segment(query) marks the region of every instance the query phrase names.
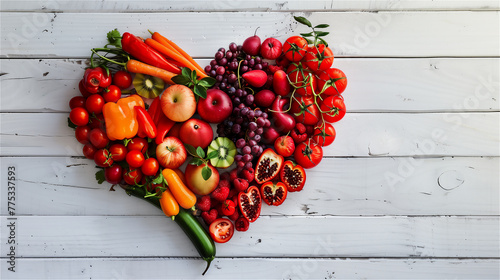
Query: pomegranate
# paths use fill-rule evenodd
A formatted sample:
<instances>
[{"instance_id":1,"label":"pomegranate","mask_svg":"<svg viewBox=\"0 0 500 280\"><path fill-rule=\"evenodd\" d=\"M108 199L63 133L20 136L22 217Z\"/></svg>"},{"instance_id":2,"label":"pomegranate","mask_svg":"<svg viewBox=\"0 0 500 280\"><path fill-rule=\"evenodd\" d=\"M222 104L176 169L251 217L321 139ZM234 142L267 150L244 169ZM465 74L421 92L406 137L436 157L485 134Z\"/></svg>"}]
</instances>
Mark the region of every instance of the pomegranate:
<instances>
[{"instance_id":1,"label":"pomegranate","mask_svg":"<svg viewBox=\"0 0 500 280\"><path fill-rule=\"evenodd\" d=\"M279 173L281 169L284 160L283 156L277 154L272 148L267 148L261 155L257 163L255 170L255 179L258 184L262 184L263 183L271 180L275 178Z\"/></svg>"},{"instance_id":2,"label":"pomegranate","mask_svg":"<svg viewBox=\"0 0 500 280\"><path fill-rule=\"evenodd\" d=\"M281 181L286 185L288 192L296 192L302 190L305 184L306 178L306 173L303 167L297 164L295 164L291 161L284 161L283 168L280 173L280 177Z\"/></svg>"},{"instance_id":3,"label":"pomegranate","mask_svg":"<svg viewBox=\"0 0 500 280\"><path fill-rule=\"evenodd\" d=\"M239 208L243 216L250 222L254 222L260 215L262 203L262 200L259 189L255 185L248 188L247 192L240 192L238 196L238 202Z\"/></svg>"},{"instance_id":4,"label":"pomegranate","mask_svg":"<svg viewBox=\"0 0 500 280\"><path fill-rule=\"evenodd\" d=\"M263 201L267 204L271 206L276 206L281 205L286 198L287 196L288 190L287 192L287 187L284 183L280 182L275 183L271 181L268 181L261 186L261 192Z\"/></svg>"}]
</instances>

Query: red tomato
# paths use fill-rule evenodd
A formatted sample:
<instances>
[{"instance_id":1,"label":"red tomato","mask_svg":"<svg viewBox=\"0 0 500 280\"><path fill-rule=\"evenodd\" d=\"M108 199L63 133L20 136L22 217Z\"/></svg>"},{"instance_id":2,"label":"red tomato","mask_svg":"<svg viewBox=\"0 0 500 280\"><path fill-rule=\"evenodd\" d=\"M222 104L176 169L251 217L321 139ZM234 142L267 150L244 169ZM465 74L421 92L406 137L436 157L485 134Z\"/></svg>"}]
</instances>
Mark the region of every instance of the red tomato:
<instances>
[{"instance_id":1,"label":"red tomato","mask_svg":"<svg viewBox=\"0 0 500 280\"><path fill-rule=\"evenodd\" d=\"M126 159L126 156L128 151L126 147L123 144L119 143L115 143L110 146L109 151L110 152L113 159L116 162L122 161Z\"/></svg>"},{"instance_id":2,"label":"red tomato","mask_svg":"<svg viewBox=\"0 0 500 280\"><path fill-rule=\"evenodd\" d=\"M317 72L318 80L318 90L324 94L329 95L335 95L343 93L347 85L347 79L344 73L339 69L335 68L331 68L324 71Z\"/></svg>"},{"instance_id":3,"label":"red tomato","mask_svg":"<svg viewBox=\"0 0 500 280\"><path fill-rule=\"evenodd\" d=\"M132 169L134 170L130 170L123 175L123 178L127 184L132 185L140 184L143 178L143 175L140 169Z\"/></svg>"},{"instance_id":4,"label":"red tomato","mask_svg":"<svg viewBox=\"0 0 500 280\"><path fill-rule=\"evenodd\" d=\"M105 127L105 122L103 114L98 114L96 115L94 114L90 116L89 125L92 128L99 128L104 129Z\"/></svg>"},{"instance_id":5,"label":"red tomato","mask_svg":"<svg viewBox=\"0 0 500 280\"><path fill-rule=\"evenodd\" d=\"M102 95L106 103L107 102L116 102L120 99L122 94L120 88L114 85L110 85L103 93Z\"/></svg>"},{"instance_id":6,"label":"red tomato","mask_svg":"<svg viewBox=\"0 0 500 280\"><path fill-rule=\"evenodd\" d=\"M301 61L307 51L307 47L308 43L307 40L300 36L292 36L287 39L283 45L283 52L287 60L295 62Z\"/></svg>"},{"instance_id":7,"label":"red tomato","mask_svg":"<svg viewBox=\"0 0 500 280\"><path fill-rule=\"evenodd\" d=\"M89 120L89 114L87 110L81 107L77 107L77 108L72 109L69 116L72 123L78 126L83 126L88 124Z\"/></svg>"},{"instance_id":8,"label":"red tomato","mask_svg":"<svg viewBox=\"0 0 500 280\"><path fill-rule=\"evenodd\" d=\"M141 170L144 175L149 176L155 176L159 169L159 165L158 161L154 158L149 158L145 160L141 167Z\"/></svg>"},{"instance_id":9,"label":"red tomato","mask_svg":"<svg viewBox=\"0 0 500 280\"><path fill-rule=\"evenodd\" d=\"M306 125L314 125L318 123L321 119L321 114L318 107L314 102L314 97L307 97L302 96L293 99L291 107L291 111L297 123L302 123Z\"/></svg>"},{"instance_id":10,"label":"red tomato","mask_svg":"<svg viewBox=\"0 0 500 280\"><path fill-rule=\"evenodd\" d=\"M75 137L79 143L80 142L81 144L85 144L89 143L89 139L90 131L91 131L90 127L85 125L86 126L80 126L76 127L75 132Z\"/></svg>"},{"instance_id":11,"label":"red tomato","mask_svg":"<svg viewBox=\"0 0 500 280\"><path fill-rule=\"evenodd\" d=\"M133 151L129 151L126 156L126 160L130 167L133 168L137 168L141 167L144 163L145 162L145 158L143 154L140 151L136 150L131 150Z\"/></svg>"},{"instance_id":12,"label":"red tomato","mask_svg":"<svg viewBox=\"0 0 500 280\"><path fill-rule=\"evenodd\" d=\"M108 150L106 149L100 149L96 151L94 155L94 161L96 164L97 165L101 167L108 167L112 165L113 164L113 160Z\"/></svg>"},{"instance_id":13,"label":"red tomato","mask_svg":"<svg viewBox=\"0 0 500 280\"><path fill-rule=\"evenodd\" d=\"M121 71L117 71L113 76L113 85L115 85L119 88L121 89L125 89L129 87L132 83L132 76L128 72L120 70Z\"/></svg>"},{"instance_id":14,"label":"red tomato","mask_svg":"<svg viewBox=\"0 0 500 280\"><path fill-rule=\"evenodd\" d=\"M84 145L83 150L83 155L88 159L94 159L95 153L97 150L92 144L88 143Z\"/></svg>"},{"instance_id":15,"label":"red tomato","mask_svg":"<svg viewBox=\"0 0 500 280\"><path fill-rule=\"evenodd\" d=\"M89 96L86 101L86 108L89 113L99 114L102 113L102 109L105 103L105 101L103 97L101 95L97 94L92 94L94 95Z\"/></svg>"},{"instance_id":16,"label":"red tomato","mask_svg":"<svg viewBox=\"0 0 500 280\"><path fill-rule=\"evenodd\" d=\"M325 70L329 69L333 63L334 57L333 53L329 47L327 47L323 44L318 44L318 46L309 47L307 52L305 55L305 62L308 69L312 71Z\"/></svg>"},{"instance_id":17,"label":"red tomato","mask_svg":"<svg viewBox=\"0 0 500 280\"><path fill-rule=\"evenodd\" d=\"M212 222L209 227L210 234L213 240L218 243L225 243L229 241L232 237L234 233L234 226L230 220L226 218L219 218Z\"/></svg>"},{"instance_id":18,"label":"red tomato","mask_svg":"<svg viewBox=\"0 0 500 280\"><path fill-rule=\"evenodd\" d=\"M139 151L144 154L148 149L148 143L146 139L139 137L135 137L129 142L128 143L126 147L127 147L128 151L136 150Z\"/></svg>"},{"instance_id":19,"label":"red tomato","mask_svg":"<svg viewBox=\"0 0 500 280\"><path fill-rule=\"evenodd\" d=\"M235 204L232 200L228 199L223 202L221 206L221 210L222 214L226 216L230 216L236 211Z\"/></svg>"},{"instance_id":20,"label":"red tomato","mask_svg":"<svg viewBox=\"0 0 500 280\"><path fill-rule=\"evenodd\" d=\"M332 144L335 139L336 135L336 132L333 126L329 123L324 122L321 126L315 128L314 133L312 137L313 141L319 145L324 147L329 145Z\"/></svg>"},{"instance_id":21,"label":"red tomato","mask_svg":"<svg viewBox=\"0 0 500 280\"><path fill-rule=\"evenodd\" d=\"M89 139L93 146L94 145L98 150L107 146L109 142L109 139L104 131L100 128L95 128L91 130L89 134Z\"/></svg>"},{"instance_id":22,"label":"red tomato","mask_svg":"<svg viewBox=\"0 0 500 280\"><path fill-rule=\"evenodd\" d=\"M308 70L304 68L301 64L291 64L287 69L288 76L292 85L299 88L296 89L296 93L301 96L312 96L317 90L317 77Z\"/></svg>"},{"instance_id":23,"label":"red tomato","mask_svg":"<svg viewBox=\"0 0 500 280\"><path fill-rule=\"evenodd\" d=\"M70 109L73 109L79 107L85 107L85 98L81 96L76 96L72 98L71 98L69 102Z\"/></svg>"},{"instance_id":24,"label":"red tomato","mask_svg":"<svg viewBox=\"0 0 500 280\"><path fill-rule=\"evenodd\" d=\"M343 98L340 96L329 96L324 100L320 106L320 110L322 111L323 118L326 122L330 122L330 123L339 121L343 118L346 112L346 107L344 103Z\"/></svg>"},{"instance_id":25,"label":"red tomato","mask_svg":"<svg viewBox=\"0 0 500 280\"><path fill-rule=\"evenodd\" d=\"M317 166L322 159L323 153L322 147L309 139L310 140L298 144L294 153L294 157L296 162L304 168L308 169Z\"/></svg>"}]
</instances>

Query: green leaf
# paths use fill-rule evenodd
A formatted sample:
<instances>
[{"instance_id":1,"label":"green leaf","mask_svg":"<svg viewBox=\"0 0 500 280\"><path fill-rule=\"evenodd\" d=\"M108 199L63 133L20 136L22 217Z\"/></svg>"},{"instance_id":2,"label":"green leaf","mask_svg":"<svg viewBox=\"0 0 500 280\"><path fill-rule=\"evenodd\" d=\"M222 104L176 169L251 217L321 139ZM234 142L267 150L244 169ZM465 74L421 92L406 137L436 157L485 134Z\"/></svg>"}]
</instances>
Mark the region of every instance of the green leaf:
<instances>
[{"instance_id":1,"label":"green leaf","mask_svg":"<svg viewBox=\"0 0 500 280\"><path fill-rule=\"evenodd\" d=\"M162 183L164 179L164 178L161 172L160 173L157 177L152 180L152 183L155 184L162 184Z\"/></svg>"},{"instance_id":2,"label":"green leaf","mask_svg":"<svg viewBox=\"0 0 500 280\"><path fill-rule=\"evenodd\" d=\"M207 164L202 170L202 176L205 181L206 181L210 178L212 174L212 171L208 166Z\"/></svg>"},{"instance_id":3,"label":"green leaf","mask_svg":"<svg viewBox=\"0 0 500 280\"><path fill-rule=\"evenodd\" d=\"M193 92L198 96L204 99L207 97L207 89L205 87L198 85L194 85Z\"/></svg>"},{"instance_id":4,"label":"green leaf","mask_svg":"<svg viewBox=\"0 0 500 280\"><path fill-rule=\"evenodd\" d=\"M329 32L319 31L315 31L317 37L318 35L318 37L321 36L325 36L329 34Z\"/></svg>"},{"instance_id":5,"label":"green leaf","mask_svg":"<svg viewBox=\"0 0 500 280\"><path fill-rule=\"evenodd\" d=\"M309 27L312 27L312 25L309 20L308 20L304 17L293 16L296 21Z\"/></svg>"},{"instance_id":6,"label":"green leaf","mask_svg":"<svg viewBox=\"0 0 500 280\"><path fill-rule=\"evenodd\" d=\"M303 37L309 37L313 36L313 32L308 32L310 33L301 33L299 34Z\"/></svg>"},{"instance_id":7,"label":"green leaf","mask_svg":"<svg viewBox=\"0 0 500 280\"><path fill-rule=\"evenodd\" d=\"M202 86L206 88L212 87L216 82L216 80L214 78L210 77L204 77L206 78L202 78L198 83L198 85Z\"/></svg>"},{"instance_id":8,"label":"green leaf","mask_svg":"<svg viewBox=\"0 0 500 280\"><path fill-rule=\"evenodd\" d=\"M326 46L327 47L328 47L328 43L323 39L321 38L317 38L320 44L322 44Z\"/></svg>"},{"instance_id":9,"label":"green leaf","mask_svg":"<svg viewBox=\"0 0 500 280\"><path fill-rule=\"evenodd\" d=\"M209 153L208 154L206 159L209 160L213 158L215 158L219 156L219 154L218 150L214 150L216 151L213 151Z\"/></svg>"},{"instance_id":10,"label":"green leaf","mask_svg":"<svg viewBox=\"0 0 500 280\"><path fill-rule=\"evenodd\" d=\"M191 70L189 68L185 67L184 66L181 70L181 74L187 78L190 78L191 76Z\"/></svg>"},{"instance_id":11,"label":"green leaf","mask_svg":"<svg viewBox=\"0 0 500 280\"><path fill-rule=\"evenodd\" d=\"M197 156L196 150L192 145L185 143L184 145L188 153L195 157Z\"/></svg>"},{"instance_id":12,"label":"green leaf","mask_svg":"<svg viewBox=\"0 0 500 280\"><path fill-rule=\"evenodd\" d=\"M203 157L204 159L206 155L204 150L200 147L197 147L196 149L196 153L199 157L203 159Z\"/></svg>"},{"instance_id":13,"label":"green leaf","mask_svg":"<svg viewBox=\"0 0 500 280\"><path fill-rule=\"evenodd\" d=\"M177 75L173 77L172 76L172 81L177 84L185 85L189 84L190 80L189 78L184 76L185 75Z\"/></svg>"},{"instance_id":14,"label":"green leaf","mask_svg":"<svg viewBox=\"0 0 500 280\"><path fill-rule=\"evenodd\" d=\"M117 47L119 48L123 47L121 45L121 39L122 37L120 33L117 29L115 29L113 30L108 32L107 35L108 45L112 45Z\"/></svg>"},{"instance_id":15,"label":"green leaf","mask_svg":"<svg viewBox=\"0 0 500 280\"><path fill-rule=\"evenodd\" d=\"M205 163L204 162L202 159L198 158L193 158L189 163L190 165L194 165L199 166Z\"/></svg>"},{"instance_id":16,"label":"green leaf","mask_svg":"<svg viewBox=\"0 0 500 280\"><path fill-rule=\"evenodd\" d=\"M308 43L309 44L313 44L314 43L313 40L306 38L305 38Z\"/></svg>"},{"instance_id":17,"label":"green leaf","mask_svg":"<svg viewBox=\"0 0 500 280\"><path fill-rule=\"evenodd\" d=\"M192 81L196 81L197 79L197 75L196 70L193 70L191 73L191 79Z\"/></svg>"},{"instance_id":18,"label":"green leaf","mask_svg":"<svg viewBox=\"0 0 500 280\"><path fill-rule=\"evenodd\" d=\"M72 128L76 128L77 126L73 123L71 121L69 117L68 118L68 127Z\"/></svg>"},{"instance_id":19,"label":"green leaf","mask_svg":"<svg viewBox=\"0 0 500 280\"><path fill-rule=\"evenodd\" d=\"M98 183L98 184L102 184L105 180L106 181L104 169L100 169L100 170L96 172L95 177Z\"/></svg>"},{"instance_id":20,"label":"green leaf","mask_svg":"<svg viewBox=\"0 0 500 280\"><path fill-rule=\"evenodd\" d=\"M317 28L327 28L330 26L327 24L320 24L313 27L316 29Z\"/></svg>"}]
</instances>

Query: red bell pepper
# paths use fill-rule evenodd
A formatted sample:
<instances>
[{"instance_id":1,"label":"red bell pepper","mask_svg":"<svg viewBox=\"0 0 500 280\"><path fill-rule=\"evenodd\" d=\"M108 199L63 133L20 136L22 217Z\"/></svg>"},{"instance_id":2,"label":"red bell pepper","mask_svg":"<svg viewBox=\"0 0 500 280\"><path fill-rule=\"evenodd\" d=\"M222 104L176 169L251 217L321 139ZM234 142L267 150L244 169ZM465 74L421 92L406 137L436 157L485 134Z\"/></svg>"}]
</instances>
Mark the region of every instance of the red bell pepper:
<instances>
[{"instance_id":1,"label":"red bell pepper","mask_svg":"<svg viewBox=\"0 0 500 280\"><path fill-rule=\"evenodd\" d=\"M144 138L149 137L147 138L152 138L152 139L156 137L157 128L152 119L145 109L143 107L139 106L135 106L134 108L136 112L136 116L138 121L139 127L138 132L138 136Z\"/></svg>"},{"instance_id":2,"label":"red bell pepper","mask_svg":"<svg viewBox=\"0 0 500 280\"><path fill-rule=\"evenodd\" d=\"M174 65L168 61L159 53L155 50L150 47L139 38L132 34L127 32L125 32L122 37L121 43L123 50L142 62L171 72L175 74L180 74L181 72L180 68Z\"/></svg>"},{"instance_id":3,"label":"red bell pepper","mask_svg":"<svg viewBox=\"0 0 500 280\"><path fill-rule=\"evenodd\" d=\"M107 87L111 84L112 80L111 75L108 75L106 70L105 70L101 67L97 67L93 68L87 68L84 74L83 84L87 91L91 93L95 93L99 92L102 88L106 88Z\"/></svg>"}]
</instances>

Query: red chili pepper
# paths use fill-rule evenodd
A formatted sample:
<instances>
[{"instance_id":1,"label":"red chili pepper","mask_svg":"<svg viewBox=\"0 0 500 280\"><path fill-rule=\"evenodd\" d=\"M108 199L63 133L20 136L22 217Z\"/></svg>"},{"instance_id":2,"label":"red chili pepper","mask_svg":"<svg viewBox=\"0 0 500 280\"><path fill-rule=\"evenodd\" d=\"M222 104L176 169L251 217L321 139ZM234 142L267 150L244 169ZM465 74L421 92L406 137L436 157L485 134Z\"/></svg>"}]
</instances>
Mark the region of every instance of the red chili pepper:
<instances>
[{"instance_id":1,"label":"red chili pepper","mask_svg":"<svg viewBox=\"0 0 500 280\"><path fill-rule=\"evenodd\" d=\"M159 121L157 127L157 133L155 141L157 145L161 144L169 130L172 128L175 123L175 122L167 118L164 113L160 110L159 110L161 114L160 113Z\"/></svg>"},{"instance_id":2,"label":"red chili pepper","mask_svg":"<svg viewBox=\"0 0 500 280\"><path fill-rule=\"evenodd\" d=\"M142 62L171 72L176 74L180 74L181 72L180 68L174 65L168 61L159 53L144 43L141 39L130 33L125 32L122 37L121 43L123 50Z\"/></svg>"},{"instance_id":3,"label":"red chili pepper","mask_svg":"<svg viewBox=\"0 0 500 280\"><path fill-rule=\"evenodd\" d=\"M138 132L138 136L144 138L148 137L153 139L156 137L157 129L151 117L143 107L139 106L135 106L134 108L136 112L136 116L138 121L139 127Z\"/></svg>"},{"instance_id":4,"label":"red chili pepper","mask_svg":"<svg viewBox=\"0 0 500 280\"><path fill-rule=\"evenodd\" d=\"M163 114L163 113L160 106L160 101L159 97L156 97L151 104L148 109L148 112L152 119L155 125L158 126L161 114Z\"/></svg>"}]
</instances>

